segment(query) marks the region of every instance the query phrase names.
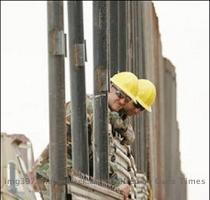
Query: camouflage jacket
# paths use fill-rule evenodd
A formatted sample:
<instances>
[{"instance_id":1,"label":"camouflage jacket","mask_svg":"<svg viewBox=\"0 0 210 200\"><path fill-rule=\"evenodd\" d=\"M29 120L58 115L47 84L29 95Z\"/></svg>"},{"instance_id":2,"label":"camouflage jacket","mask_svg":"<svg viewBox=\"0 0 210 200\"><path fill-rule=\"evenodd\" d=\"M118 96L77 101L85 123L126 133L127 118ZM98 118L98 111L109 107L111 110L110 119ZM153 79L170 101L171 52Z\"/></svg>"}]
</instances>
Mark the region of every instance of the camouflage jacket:
<instances>
[{"instance_id":1,"label":"camouflage jacket","mask_svg":"<svg viewBox=\"0 0 210 200\"><path fill-rule=\"evenodd\" d=\"M36 173L38 177L36 178L43 178L48 180L49 178L49 145L47 145L47 146L41 154L34 164L33 169L32 171ZM71 110L71 102L67 102L65 106L66 106L66 115L65 120L67 128L67 169L67 173L70 174L71 173L72 159L71 150L72 144L70 134L70 126L71 120L70 122ZM88 130L88 134L91 135L92 129L92 98L89 96L87 96L86 100L87 114ZM89 144L90 146L90 141Z\"/></svg>"},{"instance_id":2,"label":"camouflage jacket","mask_svg":"<svg viewBox=\"0 0 210 200\"><path fill-rule=\"evenodd\" d=\"M135 137L133 130L128 117L122 114L123 113L111 112L109 109L109 120L111 124L112 128L113 131L117 131L124 138L122 141L123 144L130 144L134 141ZM38 180L39 179L43 179L48 180L50 176L49 175L49 145L48 145L36 161L33 168L33 173L34 171L37 175ZM92 157L92 136L93 114L93 105L92 96L87 96L86 100L87 116L88 129L89 139L89 156ZM72 160L71 149L71 140L69 132L67 135L67 172L69 176L71 173ZM67 130L70 131L70 127L71 119L70 121L71 111L71 103L69 102L67 103L66 104L66 117L65 119L67 127Z\"/></svg>"}]
</instances>

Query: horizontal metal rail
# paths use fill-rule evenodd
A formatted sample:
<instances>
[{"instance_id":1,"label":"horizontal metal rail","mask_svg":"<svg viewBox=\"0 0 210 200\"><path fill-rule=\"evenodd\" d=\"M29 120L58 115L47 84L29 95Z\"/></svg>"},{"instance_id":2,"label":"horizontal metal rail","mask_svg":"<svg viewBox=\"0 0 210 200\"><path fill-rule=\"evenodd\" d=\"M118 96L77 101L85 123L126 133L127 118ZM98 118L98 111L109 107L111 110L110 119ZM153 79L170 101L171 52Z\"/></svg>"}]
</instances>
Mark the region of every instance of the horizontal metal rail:
<instances>
[{"instance_id":1,"label":"horizontal metal rail","mask_svg":"<svg viewBox=\"0 0 210 200\"><path fill-rule=\"evenodd\" d=\"M67 184L67 192L72 194L73 199L79 199L79 197L82 199L86 199L105 200L119 200L123 199L123 195L116 191L108 188L108 187L102 185L104 184L100 182L92 180L92 181L80 178L76 176L74 176L71 178L71 182Z\"/></svg>"}]
</instances>

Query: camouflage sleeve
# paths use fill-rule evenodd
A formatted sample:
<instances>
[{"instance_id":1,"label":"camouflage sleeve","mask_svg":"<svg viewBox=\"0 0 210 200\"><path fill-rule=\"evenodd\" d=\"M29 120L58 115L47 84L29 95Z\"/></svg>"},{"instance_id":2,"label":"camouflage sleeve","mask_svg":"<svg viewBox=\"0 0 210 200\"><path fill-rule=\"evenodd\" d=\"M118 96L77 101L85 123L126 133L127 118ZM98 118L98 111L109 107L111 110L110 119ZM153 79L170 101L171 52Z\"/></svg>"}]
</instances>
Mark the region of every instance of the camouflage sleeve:
<instances>
[{"instance_id":1,"label":"camouflage sleeve","mask_svg":"<svg viewBox=\"0 0 210 200\"><path fill-rule=\"evenodd\" d=\"M87 95L86 100L86 105L87 113L87 117L88 127L89 125L92 126L93 124L93 97L91 95Z\"/></svg>"},{"instance_id":2,"label":"camouflage sleeve","mask_svg":"<svg viewBox=\"0 0 210 200\"><path fill-rule=\"evenodd\" d=\"M130 145L134 142L135 138L135 134L133 129L130 123L128 125L128 129L127 130L124 134L124 138L121 143L121 144L125 144Z\"/></svg>"},{"instance_id":3,"label":"camouflage sleeve","mask_svg":"<svg viewBox=\"0 0 210 200\"><path fill-rule=\"evenodd\" d=\"M45 162L48 161L49 157L49 143L45 149L44 149L39 157L35 162L33 166L33 169L36 169L39 164L40 166L40 164Z\"/></svg>"},{"instance_id":4,"label":"camouflage sleeve","mask_svg":"<svg viewBox=\"0 0 210 200\"><path fill-rule=\"evenodd\" d=\"M49 179L49 145L47 145L47 146L36 161L35 162L33 166L32 171L35 173L37 173L42 176L48 179Z\"/></svg>"},{"instance_id":5,"label":"camouflage sleeve","mask_svg":"<svg viewBox=\"0 0 210 200\"><path fill-rule=\"evenodd\" d=\"M93 117L93 97L91 95L87 95L86 100L86 104L87 118L88 124L92 125ZM66 124L70 125L71 121L71 102L69 102L71 101L67 102L65 106L66 110L66 114L65 119Z\"/></svg>"},{"instance_id":6,"label":"camouflage sleeve","mask_svg":"<svg viewBox=\"0 0 210 200\"><path fill-rule=\"evenodd\" d=\"M36 178L39 183L39 185L42 184L43 180L45 182L49 180L50 175L49 170L50 172L49 154L49 145L48 145L36 161L33 166L31 174L32 172L36 177ZM69 175L71 170L72 165L72 161L71 152L69 153L67 155L67 169ZM70 146L71 148L71 143L72 142L68 141L67 145L68 153L69 151Z\"/></svg>"},{"instance_id":7,"label":"camouflage sleeve","mask_svg":"<svg viewBox=\"0 0 210 200\"><path fill-rule=\"evenodd\" d=\"M128 117L127 118L123 120L120 116L118 112L109 112L110 122L113 128L113 130L117 131L124 138L122 142L122 144L126 144L129 145L133 143L135 139L135 135L132 127L130 123L130 121Z\"/></svg>"},{"instance_id":8,"label":"camouflage sleeve","mask_svg":"<svg viewBox=\"0 0 210 200\"><path fill-rule=\"evenodd\" d=\"M123 136L123 133L127 131L128 126L127 121L123 120L122 119L119 115L118 112L109 112L109 119L111 124L113 128L113 130L117 131L118 132Z\"/></svg>"},{"instance_id":9,"label":"camouflage sleeve","mask_svg":"<svg viewBox=\"0 0 210 200\"><path fill-rule=\"evenodd\" d=\"M65 106L66 111L65 122L66 124L70 125L71 121L70 117L71 115L71 102L70 101L66 103Z\"/></svg>"},{"instance_id":10,"label":"camouflage sleeve","mask_svg":"<svg viewBox=\"0 0 210 200\"><path fill-rule=\"evenodd\" d=\"M87 116L86 114L87 119L88 135L89 153L90 158L92 155L92 136L93 138L92 134L93 116L93 97L91 95L87 95L86 98L86 110ZM69 134L67 134L68 142L67 144L68 148L68 154L69 158L67 158L67 167L68 169L71 168L72 164L71 151L71 137L70 139L71 133L70 135L71 127L71 101L67 102L65 108L66 106L66 113L65 122L67 125L69 132Z\"/></svg>"}]
</instances>

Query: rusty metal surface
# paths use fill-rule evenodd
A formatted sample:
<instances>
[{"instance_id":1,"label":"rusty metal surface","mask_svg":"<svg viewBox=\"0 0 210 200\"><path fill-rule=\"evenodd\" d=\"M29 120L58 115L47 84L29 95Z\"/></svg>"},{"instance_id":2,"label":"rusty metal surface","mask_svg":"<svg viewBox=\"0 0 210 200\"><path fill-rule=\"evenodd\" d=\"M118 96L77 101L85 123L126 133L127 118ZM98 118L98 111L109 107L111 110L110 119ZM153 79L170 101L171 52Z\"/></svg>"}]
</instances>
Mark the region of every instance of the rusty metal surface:
<instances>
[{"instance_id":1,"label":"rusty metal surface","mask_svg":"<svg viewBox=\"0 0 210 200\"><path fill-rule=\"evenodd\" d=\"M63 2L56 2L48 1L47 4L48 28L48 51L49 85L49 116L50 126L49 130L50 134L50 159L51 183L50 198L54 200L60 200L65 199L65 189L66 165L66 130L64 121L65 113L65 102L64 63L64 37L63 30L64 32L63 13Z\"/></svg>"},{"instance_id":2,"label":"rusty metal surface","mask_svg":"<svg viewBox=\"0 0 210 200\"><path fill-rule=\"evenodd\" d=\"M93 149L94 171L94 177L100 180L108 181L108 134L107 136L108 130L108 105L107 101L108 81L108 72L107 49L107 39L108 41L107 32L107 1L93 1L93 15L94 19L93 26L93 33L94 41L93 39L94 55L94 107L93 111L94 115L93 126Z\"/></svg>"},{"instance_id":3,"label":"rusty metal surface","mask_svg":"<svg viewBox=\"0 0 210 200\"><path fill-rule=\"evenodd\" d=\"M123 198L123 197L119 189L116 188L106 182L96 179L92 177L79 172L73 172L70 181L67 185L69 195L70 194L72 194L72 199L81 199L79 200L86 199L96 199L100 200L110 199L110 200L119 199L119 200Z\"/></svg>"},{"instance_id":4,"label":"rusty metal surface","mask_svg":"<svg viewBox=\"0 0 210 200\"><path fill-rule=\"evenodd\" d=\"M176 111L176 75L175 68L171 62L168 59L164 58L164 76L165 86L164 88L166 92L164 97L166 102L165 107L165 112L166 114L171 116L170 118L166 117L165 118L165 129L166 151L164 152L165 160L165 164L166 168L165 173L166 180L168 180L173 183L177 183L175 184L166 184L166 198L170 198L169 197L173 200L178 199L185 200L187 195L186 196L186 191L187 189L185 184L181 184L180 181L181 178L184 179L184 176L180 169L181 167L180 159L179 142L179 134L178 123L173 122L177 120Z\"/></svg>"},{"instance_id":5,"label":"rusty metal surface","mask_svg":"<svg viewBox=\"0 0 210 200\"><path fill-rule=\"evenodd\" d=\"M55 55L64 55L66 54L65 49L66 51L65 44L65 38L64 31L62 30L52 30L49 34L49 41L50 39L49 46L49 50L50 54Z\"/></svg>"},{"instance_id":6,"label":"rusty metal surface","mask_svg":"<svg viewBox=\"0 0 210 200\"><path fill-rule=\"evenodd\" d=\"M135 143L132 147L136 164L137 170L143 172L147 175L149 182L151 182L154 198L159 199L169 199L168 191L172 195L169 188L163 184L156 184L155 180L167 179L169 171L174 175L181 171L180 166L174 163L180 163L180 156L174 152L179 152L179 134L176 129L177 124L175 102L176 104L176 87L173 83L176 77L175 68L171 63L165 64L164 58L162 54L162 47L159 30L158 20L153 3L149 2L125 1L125 8L126 40L125 44L126 58L126 70L133 72L141 78L147 78L153 82L156 86L157 92L157 97L151 114L144 113L139 116L134 118L132 122L136 135ZM177 188L173 187L173 192L179 193ZM165 73L167 73L167 82L165 79ZM170 125L165 121L170 120L171 124ZM170 156L173 156L174 160L172 162ZM120 21L118 21L118 26L120 25ZM172 90L175 93L171 94Z\"/></svg>"},{"instance_id":7,"label":"rusty metal surface","mask_svg":"<svg viewBox=\"0 0 210 200\"><path fill-rule=\"evenodd\" d=\"M116 23L118 20L118 1L109 1L108 3L108 7L107 11L108 19L108 41L107 46L108 50L108 54L109 60L108 58L109 68L109 73L110 77L114 75L114 74L118 72L118 66L119 68L118 59L118 27L116 24Z\"/></svg>"},{"instance_id":8,"label":"rusty metal surface","mask_svg":"<svg viewBox=\"0 0 210 200\"><path fill-rule=\"evenodd\" d=\"M85 63L85 59L86 55L85 50L85 43L80 43L82 44L75 44L73 50L73 52L72 52L74 56L73 55L74 60L73 58L74 66L77 67L84 67Z\"/></svg>"},{"instance_id":9,"label":"rusty metal surface","mask_svg":"<svg viewBox=\"0 0 210 200\"><path fill-rule=\"evenodd\" d=\"M125 8L126 10L125 4L126 6L126 1L118 1L118 21L117 25L118 31L118 63L119 71L125 71L126 69L126 28L125 23L126 15Z\"/></svg>"},{"instance_id":10,"label":"rusty metal surface","mask_svg":"<svg viewBox=\"0 0 210 200\"><path fill-rule=\"evenodd\" d=\"M87 174L89 173L88 156L88 138L87 129L86 106L86 96L85 75L85 71L84 67L85 57L84 34L83 27L83 5L82 1L68 1L68 19L69 39L69 43L70 79L71 109L71 127L72 149L72 165L73 169L80 171Z\"/></svg>"}]
</instances>

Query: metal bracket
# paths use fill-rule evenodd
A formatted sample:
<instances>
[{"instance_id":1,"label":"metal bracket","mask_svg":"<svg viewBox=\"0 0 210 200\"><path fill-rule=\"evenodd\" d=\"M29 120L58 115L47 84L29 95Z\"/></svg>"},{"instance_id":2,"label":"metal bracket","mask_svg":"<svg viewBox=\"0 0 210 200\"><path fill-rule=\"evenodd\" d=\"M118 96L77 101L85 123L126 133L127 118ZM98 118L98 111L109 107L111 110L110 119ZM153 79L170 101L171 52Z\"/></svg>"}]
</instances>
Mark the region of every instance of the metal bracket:
<instances>
[{"instance_id":1,"label":"metal bracket","mask_svg":"<svg viewBox=\"0 0 210 200\"><path fill-rule=\"evenodd\" d=\"M63 56L67 57L67 34L64 33L65 47L65 55Z\"/></svg>"},{"instance_id":2,"label":"metal bracket","mask_svg":"<svg viewBox=\"0 0 210 200\"><path fill-rule=\"evenodd\" d=\"M49 37L49 53L53 55L62 55L66 56L66 37L63 30L57 31L59 30L54 30L50 32Z\"/></svg>"},{"instance_id":3,"label":"metal bracket","mask_svg":"<svg viewBox=\"0 0 210 200\"><path fill-rule=\"evenodd\" d=\"M85 49L85 44L83 43L79 44L74 44L74 50L73 48L74 58L74 65L77 67L81 67L85 65L85 60L86 56Z\"/></svg>"}]
</instances>

